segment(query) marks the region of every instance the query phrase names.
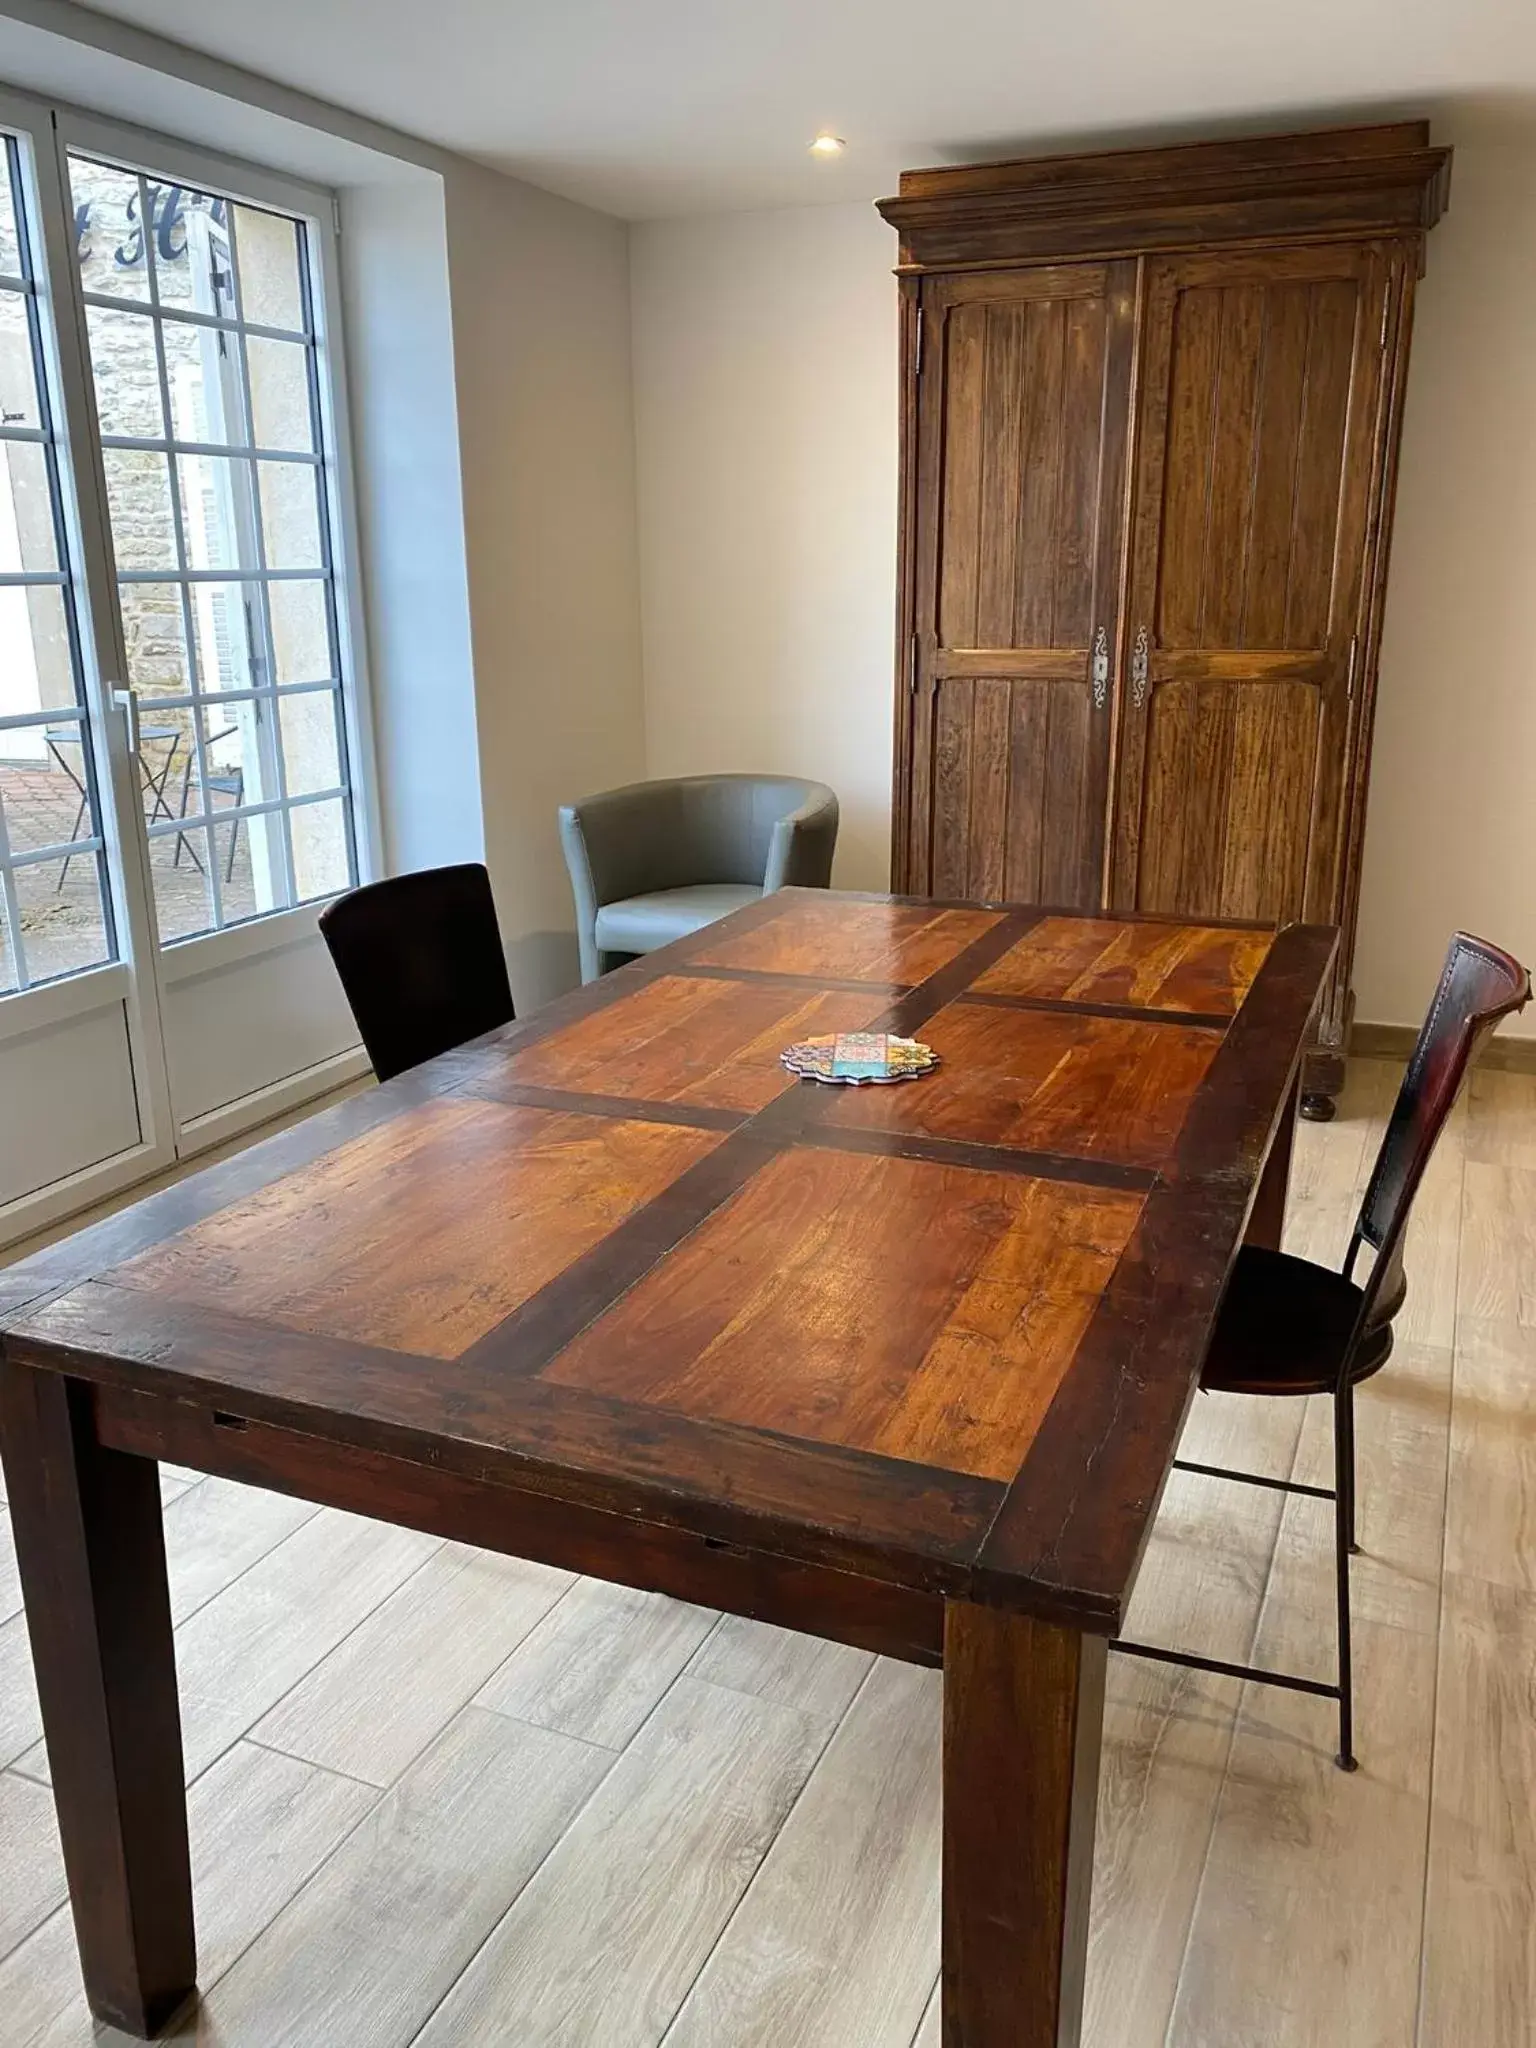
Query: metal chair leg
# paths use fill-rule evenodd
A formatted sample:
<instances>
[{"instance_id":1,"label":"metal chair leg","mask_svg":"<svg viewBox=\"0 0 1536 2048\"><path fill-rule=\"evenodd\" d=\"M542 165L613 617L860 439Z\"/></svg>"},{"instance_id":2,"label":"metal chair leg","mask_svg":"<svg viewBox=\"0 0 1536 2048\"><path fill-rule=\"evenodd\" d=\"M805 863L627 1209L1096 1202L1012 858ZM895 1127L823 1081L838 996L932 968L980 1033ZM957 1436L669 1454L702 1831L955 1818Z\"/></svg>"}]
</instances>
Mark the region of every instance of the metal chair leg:
<instances>
[{"instance_id":1,"label":"metal chair leg","mask_svg":"<svg viewBox=\"0 0 1536 2048\"><path fill-rule=\"evenodd\" d=\"M1352 1382L1342 1396L1345 1419L1345 1432L1347 1440L1349 1481L1348 1492L1348 1547L1351 1554L1359 1554L1360 1547L1357 1540L1357 1504L1354 1411L1354 1390Z\"/></svg>"},{"instance_id":2,"label":"metal chair leg","mask_svg":"<svg viewBox=\"0 0 1536 2048\"><path fill-rule=\"evenodd\" d=\"M70 834L71 841L78 838L80 825L85 816L88 805L88 797L82 792ZM62 892L66 881L68 871L73 855L66 855L62 863L56 887L56 893Z\"/></svg>"},{"instance_id":3,"label":"metal chair leg","mask_svg":"<svg viewBox=\"0 0 1536 2048\"><path fill-rule=\"evenodd\" d=\"M1347 1387L1335 1399L1335 1527L1338 1675L1340 1721L1338 1766L1348 1772L1359 1768L1353 1747L1352 1658L1350 1603L1350 1563L1353 1546L1354 1512L1354 1453L1352 1389Z\"/></svg>"}]
</instances>

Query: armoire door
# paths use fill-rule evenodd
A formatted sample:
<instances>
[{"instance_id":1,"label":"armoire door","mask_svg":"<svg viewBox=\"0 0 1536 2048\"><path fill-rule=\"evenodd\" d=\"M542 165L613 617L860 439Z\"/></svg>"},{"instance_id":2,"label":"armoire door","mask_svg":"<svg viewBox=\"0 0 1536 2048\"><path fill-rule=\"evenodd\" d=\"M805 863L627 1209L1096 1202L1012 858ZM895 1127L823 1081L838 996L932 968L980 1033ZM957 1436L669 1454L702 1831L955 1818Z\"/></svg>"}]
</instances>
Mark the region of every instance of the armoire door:
<instances>
[{"instance_id":1,"label":"armoire door","mask_svg":"<svg viewBox=\"0 0 1536 2048\"><path fill-rule=\"evenodd\" d=\"M1098 907L1102 899L1135 300L1135 263L1074 263L923 280L916 434L914 610L907 677L905 843L896 845L897 886L922 894Z\"/></svg>"},{"instance_id":2,"label":"armoire door","mask_svg":"<svg viewBox=\"0 0 1536 2048\"><path fill-rule=\"evenodd\" d=\"M1151 257L1147 270L1126 625L1127 641L1111 899L1115 907L1272 921L1338 919L1349 790L1349 743L1364 611L1362 588L1371 531L1383 359L1397 279L1395 260L1369 244Z\"/></svg>"}]
</instances>

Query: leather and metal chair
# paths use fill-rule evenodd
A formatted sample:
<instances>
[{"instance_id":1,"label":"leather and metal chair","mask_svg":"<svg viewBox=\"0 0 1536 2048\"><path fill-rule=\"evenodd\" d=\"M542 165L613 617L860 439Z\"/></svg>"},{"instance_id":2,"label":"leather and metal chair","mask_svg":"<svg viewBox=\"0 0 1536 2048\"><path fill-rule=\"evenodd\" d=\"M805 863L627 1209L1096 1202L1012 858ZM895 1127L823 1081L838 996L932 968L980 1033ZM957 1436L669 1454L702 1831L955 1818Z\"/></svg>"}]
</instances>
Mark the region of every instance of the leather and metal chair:
<instances>
[{"instance_id":1,"label":"leather and metal chair","mask_svg":"<svg viewBox=\"0 0 1536 2048\"><path fill-rule=\"evenodd\" d=\"M326 906L318 921L376 1075L381 1082L514 1019L514 1008L489 878L484 865L465 864L405 874L360 887Z\"/></svg>"},{"instance_id":2,"label":"leather and metal chair","mask_svg":"<svg viewBox=\"0 0 1536 2048\"><path fill-rule=\"evenodd\" d=\"M1354 1770L1349 1556L1356 1551L1353 1387L1381 1369L1393 1349L1393 1321L1407 1294L1402 1252L1412 1201L1471 1063L1498 1022L1530 999L1530 976L1514 958L1488 942L1459 932L1451 943L1437 992L1412 1054L1339 1272L1279 1251L1246 1246L1239 1254L1201 1376L1202 1389L1266 1396L1328 1395L1334 1404L1335 1484L1326 1488L1176 1459L1175 1468L1334 1502L1338 1672L1336 1684L1127 1641L1111 1646L1131 1654L1333 1698L1339 1702L1339 1766ZM1363 1284L1351 1277L1362 1250L1369 1247L1376 1257Z\"/></svg>"},{"instance_id":3,"label":"leather and metal chair","mask_svg":"<svg viewBox=\"0 0 1536 2048\"><path fill-rule=\"evenodd\" d=\"M783 886L829 887L838 826L838 802L832 790L818 783L785 777L728 774L638 783L560 807L560 832L575 898L583 982L590 982L624 957L651 952Z\"/></svg>"}]
</instances>

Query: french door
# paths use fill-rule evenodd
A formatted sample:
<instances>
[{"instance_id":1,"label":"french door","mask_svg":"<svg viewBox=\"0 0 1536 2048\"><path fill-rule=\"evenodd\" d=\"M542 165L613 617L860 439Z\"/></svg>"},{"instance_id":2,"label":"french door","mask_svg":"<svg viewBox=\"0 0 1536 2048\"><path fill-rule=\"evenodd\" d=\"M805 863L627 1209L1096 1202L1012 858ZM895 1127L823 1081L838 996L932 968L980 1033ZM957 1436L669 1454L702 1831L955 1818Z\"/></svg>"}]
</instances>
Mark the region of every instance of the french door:
<instances>
[{"instance_id":1,"label":"french door","mask_svg":"<svg viewBox=\"0 0 1536 2048\"><path fill-rule=\"evenodd\" d=\"M68 114L0 96L0 1244L360 1070L355 1032L316 931L318 907L370 869L355 618L326 197Z\"/></svg>"}]
</instances>

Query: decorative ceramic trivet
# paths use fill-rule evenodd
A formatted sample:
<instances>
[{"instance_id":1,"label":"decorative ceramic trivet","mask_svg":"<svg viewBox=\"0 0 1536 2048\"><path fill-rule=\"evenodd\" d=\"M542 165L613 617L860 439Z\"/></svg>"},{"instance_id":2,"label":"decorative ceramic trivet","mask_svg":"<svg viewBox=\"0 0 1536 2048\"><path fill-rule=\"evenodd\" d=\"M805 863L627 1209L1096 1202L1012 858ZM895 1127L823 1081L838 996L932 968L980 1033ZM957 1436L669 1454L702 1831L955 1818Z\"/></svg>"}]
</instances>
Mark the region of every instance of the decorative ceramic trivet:
<instances>
[{"instance_id":1,"label":"decorative ceramic trivet","mask_svg":"<svg viewBox=\"0 0 1536 2048\"><path fill-rule=\"evenodd\" d=\"M917 1078L937 1067L940 1058L926 1044L889 1034L865 1032L813 1038L789 1047L780 1055L785 1066L796 1075L828 1083L849 1085L886 1084Z\"/></svg>"}]
</instances>

